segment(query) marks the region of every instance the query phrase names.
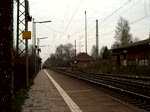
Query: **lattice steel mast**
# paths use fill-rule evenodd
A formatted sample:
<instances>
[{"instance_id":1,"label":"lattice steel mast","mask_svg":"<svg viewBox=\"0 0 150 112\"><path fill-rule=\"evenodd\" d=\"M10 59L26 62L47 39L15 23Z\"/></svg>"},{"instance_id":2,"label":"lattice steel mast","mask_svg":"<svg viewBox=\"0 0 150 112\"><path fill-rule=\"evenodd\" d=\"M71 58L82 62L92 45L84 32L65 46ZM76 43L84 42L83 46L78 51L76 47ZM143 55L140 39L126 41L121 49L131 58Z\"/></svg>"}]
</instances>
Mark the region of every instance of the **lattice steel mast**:
<instances>
[{"instance_id":1,"label":"lattice steel mast","mask_svg":"<svg viewBox=\"0 0 150 112\"><path fill-rule=\"evenodd\" d=\"M16 50L18 55L21 55L25 54L25 42L22 38L22 31L25 31L28 25L28 21L31 21L31 17L30 17L28 9L29 9L29 4L28 0L17 0L17 33L16 46Z\"/></svg>"}]
</instances>

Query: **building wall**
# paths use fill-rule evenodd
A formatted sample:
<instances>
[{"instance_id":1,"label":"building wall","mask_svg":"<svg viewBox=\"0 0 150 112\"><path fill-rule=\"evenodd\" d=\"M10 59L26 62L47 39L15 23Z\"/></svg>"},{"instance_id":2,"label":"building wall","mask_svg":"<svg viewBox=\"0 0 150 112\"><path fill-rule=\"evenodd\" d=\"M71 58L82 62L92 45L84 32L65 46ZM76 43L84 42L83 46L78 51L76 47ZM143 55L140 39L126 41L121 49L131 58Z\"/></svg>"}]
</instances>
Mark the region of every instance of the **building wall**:
<instances>
[{"instance_id":1,"label":"building wall","mask_svg":"<svg viewBox=\"0 0 150 112\"><path fill-rule=\"evenodd\" d=\"M112 60L113 66L131 66L132 68L132 66L136 67L134 66L139 66L150 67L150 46L149 44L145 44L147 45L135 46L131 47L122 49L114 50L112 54ZM124 52L125 51L127 52Z\"/></svg>"},{"instance_id":2,"label":"building wall","mask_svg":"<svg viewBox=\"0 0 150 112\"><path fill-rule=\"evenodd\" d=\"M93 67L94 65L94 61L90 60L92 61L78 61L75 63L73 63L73 66L78 68L82 68Z\"/></svg>"}]
</instances>

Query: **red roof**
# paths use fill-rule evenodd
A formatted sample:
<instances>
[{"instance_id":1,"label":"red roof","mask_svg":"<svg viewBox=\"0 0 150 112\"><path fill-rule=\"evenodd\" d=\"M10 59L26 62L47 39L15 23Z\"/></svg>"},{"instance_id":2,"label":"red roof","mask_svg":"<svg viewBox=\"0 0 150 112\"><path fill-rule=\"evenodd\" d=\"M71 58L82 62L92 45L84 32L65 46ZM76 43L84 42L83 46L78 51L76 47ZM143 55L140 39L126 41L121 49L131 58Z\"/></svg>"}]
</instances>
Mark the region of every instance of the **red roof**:
<instances>
[{"instance_id":1,"label":"red roof","mask_svg":"<svg viewBox=\"0 0 150 112\"><path fill-rule=\"evenodd\" d=\"M94 61L94 58L83 52L84 53L80 53L71 60L75 61Z\"/></svg>"}]
</instances>

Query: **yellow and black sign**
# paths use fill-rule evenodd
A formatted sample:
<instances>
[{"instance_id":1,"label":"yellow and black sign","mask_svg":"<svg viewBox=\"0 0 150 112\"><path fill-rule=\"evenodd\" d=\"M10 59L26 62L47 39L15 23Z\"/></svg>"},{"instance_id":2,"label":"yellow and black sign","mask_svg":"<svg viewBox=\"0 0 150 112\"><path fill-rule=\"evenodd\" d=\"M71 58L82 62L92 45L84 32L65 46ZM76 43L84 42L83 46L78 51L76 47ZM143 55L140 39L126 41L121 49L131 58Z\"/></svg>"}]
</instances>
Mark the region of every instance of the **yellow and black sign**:
<instances>
[{"instance_id":1,"label":"yellow and black sign","mask_svg":"<svg viewBox=\"0 0 150 112\"><path fill-rule=\"evenodd\" d=\"M31 39L31 31L23 31L22 34L23 39Z\"/></svg>"}]
</instances>

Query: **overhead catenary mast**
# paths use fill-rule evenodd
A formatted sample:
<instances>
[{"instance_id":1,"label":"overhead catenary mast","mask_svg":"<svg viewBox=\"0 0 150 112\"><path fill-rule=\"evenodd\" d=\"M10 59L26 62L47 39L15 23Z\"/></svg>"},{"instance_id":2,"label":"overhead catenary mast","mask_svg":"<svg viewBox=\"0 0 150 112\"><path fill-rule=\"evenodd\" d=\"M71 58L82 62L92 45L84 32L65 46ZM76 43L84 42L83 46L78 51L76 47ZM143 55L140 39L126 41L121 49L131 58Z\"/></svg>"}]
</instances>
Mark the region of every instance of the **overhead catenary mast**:
<instances>
[{"instance_id":1,"label":"overhead catenary mast","mask_svg":"<svg viewBox=\"0 0 150 112\"><path fill-rule=\"evenodd\" d=\"M96 20L96 57L98 58L99 45L98 44L98 20Z\"/></svg>"},{"instance_id":2,"label":"overhead catenary mast","mask_svg":"<svg viewBox=\"0 0 150 112\"><path fill-rule=\"evenodd\" d=\"M75 57L76 55L76 39L75 41Z\"/></svg>"},{"instance_id":3,"label":"overhead catenary mast","mask_svg":"<svg viewBox=\"0 0 150 112\"><path fill-rule=\"evenodd\" d=\"M85 12L85 52L87 55L87 22L86 11Z\"/></svg>"},{"instance_id":4,"label":"overhead catenary mast","mask_svg":"<svg viewBox=\"0 0 150 112\"><path fill-rule=\"evenodd\" d=\"M28 31L28 22L30 22L32 18L29 14L29 1L27 0L17 0L17 37L16 41L17 39L16 46L17 56L25 55L26 60L25 64L26 62L26 85L28 88L28 39L25 39L25 42L24 39L22 37L22 32L27 31Z\"/></svg>"}]
</instances>

